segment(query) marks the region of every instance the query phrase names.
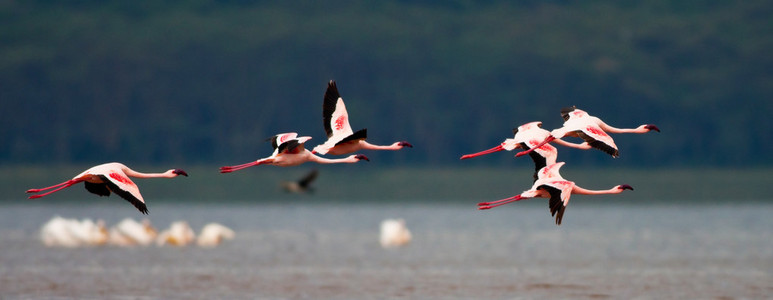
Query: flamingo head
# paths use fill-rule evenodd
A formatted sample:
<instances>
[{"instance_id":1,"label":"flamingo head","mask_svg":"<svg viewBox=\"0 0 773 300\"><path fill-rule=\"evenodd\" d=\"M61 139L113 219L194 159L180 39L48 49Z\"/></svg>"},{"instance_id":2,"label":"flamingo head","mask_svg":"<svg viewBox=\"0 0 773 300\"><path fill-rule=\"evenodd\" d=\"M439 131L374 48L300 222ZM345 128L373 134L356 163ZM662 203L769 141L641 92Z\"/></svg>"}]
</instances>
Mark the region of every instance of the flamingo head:
<instances>
[{"instance_id":1,"label":"flamingo head","mask_svg":"<svg viewBox=\"0 0 773 300\"><path fill-rule=\"evenodd\" d=\"M184 170L180 169L173 169L172 172L173 174L178 175L182 175L188 177L188 175Z\"/></svg>"},{"instance_id":2,"label":"flamingo head","mask_svg":"<svg viewBox=\"0 0 773 300\"><path fill-rule=\"evenodd\" d=\"M645 126L643 127L649 131L655 130L654 131L660 132L660 130L656 125L652 124L648 124L644 125Z\"/></svg>"},{"instance_id":3,"label":"flamingo head","mask_svg":"<svg viewBox=\"0 0 773 300\"><path fill-rule=\"evenodd\" d=\"M621 184L623 185L619 185L617 188L621 190L633 190L633 187L627 184Z\"/></svg>"},{"instance_id":4,"label":"flamingo head","mask_svg":"<svg viewBox=\"0 0 773 300\"><path fill-rule=\"evenodd\" d=\"M401 142L397 142L396 144L401 147L406 147L413 148L413 145L411 144L406 141L399 141Z\"/></svg>"},{"instance_id":5,"label":"flamingo head","mask_svg":"<svg viewBox=\"0 0 773 300\"><path fill-rule=\"evenodd\" d=\"M364 155L360 154L358 154L353 157L359 161L360 160L370 161L369 158Z\"/></svg>"}]
</instances>

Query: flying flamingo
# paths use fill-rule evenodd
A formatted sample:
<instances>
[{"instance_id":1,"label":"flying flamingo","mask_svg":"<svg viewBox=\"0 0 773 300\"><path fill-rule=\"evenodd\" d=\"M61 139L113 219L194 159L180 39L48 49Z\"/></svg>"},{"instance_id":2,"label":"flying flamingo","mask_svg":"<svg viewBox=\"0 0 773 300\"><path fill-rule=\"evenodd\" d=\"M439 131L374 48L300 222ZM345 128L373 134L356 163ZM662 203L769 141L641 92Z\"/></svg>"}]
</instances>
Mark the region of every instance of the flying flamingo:
<instances>
[{"instance_id":1,"label":"flying flamingo","mask_svg":"<svg viewBox=\"0 0 773 300\"><path fill-rule=\"evenodd\" d=\"M530 189L512 197L490 202L484 202L478 203L478 210L484 210L489 209L506 204L517 201L530 198L549 198L549 208L552 216L556 216L556 224L560 225L567 205L572 194L596 195L605 194L617 194L627 189L633 190L632 186L625 184L616 186L608 190L590 190L579 187L574 182L563 179L559 173L559 169L566 163L560 162L542 168L538 173L539 178Z\"/></svg>"},{"instance_id":2,"label":"flying flamingo","mask_svg":"<svg viewBox=\"0 0 773 300\"><path fill-rule=\"evenodd\" d=\"M410 143L403 141L396 142L390 145L377 145L371 144L365 141L367 137L367 129L362 129L354 133L349 122L349 118L343 100L338 91L335 81L331 80L329 83L325 93L323 105L323 123L328 139L325 143L319 145L313 148L313 153L337 155L341 155L355 152L363 149L368 150L397 150L407 147L413 147Z\"/></svg>"},{"instance_id":3,"label":"flying flamingo","mask_svg":"<svg viewBox=\"0 0 773 300\"><path fill-rule=\"evenodd\" d=\"M39 189L29 189L26 193L38 193L46 190L53 189L53 190L40 194L30 196L29 199L39 198L61 190L84 181L85 188L90 192L102 196L109 196L111 192L115 193L129 202L137 208L142 214L148 214L148 210L141 194L136 184L129 179L129 177L144 178L172 178L179 175L188 176L186 172L180 169L171 169L163 173L142 173L135 171L120 163L114 162L95 166L76 176L72 179L56 185Z\"/></svg>"},{"instance_id":4,"label":"flying flamingo","mask_svg":"<svg viewBox=\"0 0 773 300\"><path fill-rule=\"evenodd\" d=\"M313 162L322 164L343 163L355 163L361 160L370 161L367 157L359 154L337 159L328 159L320 157L316 155L304 148L304 143L312 138L307 136L299 137L294 133L283 133L270 138L274 151L271 156L247 163L234 166L225 166L220 168L220 173L228 173L250 167L260 165L267 164L284 167L294 166L302 164L306 162Z\"/></svg>"},{"instance_id":5,"label":"flying flamingo","mask_svg":"<svg viewBox=\"0 0 773 300\"><path fill-rule=\"evenodd\" d=\"M463 160L504 150L511 151L517 148L528 149L537 145L550 135L550 132L542 128L542 123L537 121L524 124L513 130L514 137L506 140L499 145L490 149L471 154L464 155L459 159ZM530 156L534 162L535 166L534 180L537 181L537 172L544 167L556 163L557 155L557 149L549 144L545 144L529 153ZM564 146L581 149L590 149L591 147L586 143L579 144L571 143L555 138L554 142Z\"/></svg>"},{"instance_id":6,"label":"flying flamingo","mask_svg":"<svg viewBox=\"0 0 773 300\"><path fill-rule=\"evenodd\" d=\"M318 177L318 170L313 169L297 181L284 181L279 184L286 192L293 193L302 193L313 192L313 188L310 184Z\"/></svg>"},{"instance_id":7,"label":"flying flamingo","mask_svg":"<svg viewBox=\"0 0 773 300\"><path fill-rule=\"evenodd\" d=\"M607 133L646 133L653 130L659 132L659 128L652 124L645 124L633 129L622 129L613 127L608 125L598 118L590 115L584 111L573 106L561 109L561 114L565 121L563 127L551 131L550 136L546 137L541 143L533 148L520 152L516 156L526 155L535 149L554 140L568 136L581 138L592 147L600 150L614 157L618 157L619 153L614 141Z\"/></svg>"}]
</instances>

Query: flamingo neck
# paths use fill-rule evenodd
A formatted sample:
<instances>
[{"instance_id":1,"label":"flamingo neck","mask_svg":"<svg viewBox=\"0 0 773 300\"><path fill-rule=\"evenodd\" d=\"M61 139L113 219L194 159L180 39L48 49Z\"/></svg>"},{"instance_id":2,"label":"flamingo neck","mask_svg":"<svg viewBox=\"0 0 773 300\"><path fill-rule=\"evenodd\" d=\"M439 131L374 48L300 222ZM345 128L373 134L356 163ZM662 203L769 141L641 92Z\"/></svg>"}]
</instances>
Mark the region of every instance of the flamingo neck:
<instances>
[{"instance_id":1,"label":"flamingo neck","mask_svg":"<svg viewBox=\"0 0 773 300\"><path fill-rule=\"evenodd\" d=\"M335 159L325 158L309 153L309 161L322 164L348 163L355 163L359 160L357 159L356 159L354 155L349 156L344 158L339 158Z\"/></svg>"},{"instance_id":2,"label":"flamingo neck","mask_svg":"<svg viewBox=\"0 0 773 300\"><path fill-rule=\"evenodd\" d=\"M143 173L134 171L130 172L125 172L128 176L138 178L172 178L176 176L176 174L174 174L171 170L163 173Z\"/></svg>"},{"instance_id":3,"label":"flamingo neck","mask_svg":"<svg viewBox=\"0 0 773 300\"><path fill-rule=\"evenodd\" d=\"M360 142L362 149L373 150L399 150L403 147L397 143L390 145L377 145L371 144L363 140L363 141Z\"/></svg>"},{"instance_id":4,"label":"flamingo neck","mask_svg":"<svg viewBox=\"0 0 773 300\"><path fill-rule=\"evenodd\" d=\"M576 186L572 189L572 194L594 195L613 194L618 194L622 192L623 190L617 187L617 186L607 190L592 190L586 189Z\"/></svg>"}]
</instances>

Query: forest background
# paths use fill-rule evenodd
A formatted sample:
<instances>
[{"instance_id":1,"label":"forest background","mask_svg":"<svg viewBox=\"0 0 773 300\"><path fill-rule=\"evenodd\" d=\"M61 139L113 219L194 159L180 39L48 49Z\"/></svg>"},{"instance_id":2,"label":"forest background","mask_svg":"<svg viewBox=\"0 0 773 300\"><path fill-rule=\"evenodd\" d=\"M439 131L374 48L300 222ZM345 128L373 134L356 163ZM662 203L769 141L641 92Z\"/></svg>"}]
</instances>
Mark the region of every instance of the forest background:
<instances>
[{"instance_id":1,"label":"forest background","mask_svg":"<svg viewBox=\"0 0 773 300\"><path fill-rule=\"evenodd\" d=\"M250 1L228 0L146 1L5 1L0 1L0 158L6 172L29 166L88 166L110 161L168 169L171 165L217 166L241 163L270 155L271 147L263 140L279 132L292 132L312 136L308 149L325 141L321 112L323 94L328 80L336 80L349 112L353 129L368 128L370 142L384 145L406 139L416 148L395 152L366 153L372 160L367 169L402 168L511 167L516 163L529 179L528 157L515 163L511 153L459 162L460 155L487 149L512 136L511 129L530 121L542 121L546 129L561 127L560 108L575 105L617 127L634 127L648 122L660 126L662 133L615 136L622 157L614 160L598 151L559 149L559 159L572 166L647 170L728 168L754 171L755 176L764 176L773 164L773 5L771 1L428 1Z\"/></svg>"}]
</instances>

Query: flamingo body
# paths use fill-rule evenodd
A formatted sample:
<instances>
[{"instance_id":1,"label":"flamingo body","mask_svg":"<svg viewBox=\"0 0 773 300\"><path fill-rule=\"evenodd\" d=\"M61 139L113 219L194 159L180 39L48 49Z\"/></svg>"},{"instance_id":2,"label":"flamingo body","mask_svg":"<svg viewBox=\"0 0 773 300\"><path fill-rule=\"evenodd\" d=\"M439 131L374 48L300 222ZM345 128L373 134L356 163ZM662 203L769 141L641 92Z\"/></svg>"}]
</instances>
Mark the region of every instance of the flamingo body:
<instances>
[{"instance_id":1,"label":"flamingo body","mask_svg":"<svg viewBox=\"0 0 773 300\"><path fill-rule=\"evenodd\" d=\"M537 181L537 172L544 167L556 163L557 155L557 149L548 143L540 143L552 134L551 132L542 128L542 122L536 121L521 125L515 129L513 129L514 137L506 139L499 145L493 148L476 153L464 155L459 159L467 159L504 150L511 151L518 148L525 149L534 149L529 154L535 165L534 181ZM586 144L577 144L565 142L559 139L555 140L562 145L575 148L584 149L591 148Z\"/></svg>"},{"instance_id":2,"label":"flamingo body","mask_svg":"<svg viewBox=\"0 0 773 300\"><path fill-rule=\"evenodd\" d=\"M290 133L282 133L270 138L274 151L271 156L260 159L256 161L234 166L225 166L220 168L220 173L228 173L250 167L259 165L268 164L283 167L297 166L306 162L314 162L323 164L340 163L355 163L361 160L370 161L366 156L357 154L345 158L335 159L328 159L320 157L305 149L305 143L312 138L307 136L298 137L297 133L292 132Z\"/></svg>"},{"instance_id":3,"label":"flamingo body","mask_svg":"<svg viewBox=\"0 0 773 300\"><path fill-rule=\"evenodd\" d=\"M361 129L356 132L353 131L349 121L349 116L342 98L337 88L336 82L332 80L329 82L325 93L323 105L323 125L328 138L327 141L313 148L313 153L337 155L341 155L356 152L363 149L372 150L397 150L407 147L413 147L410 143L403 141L384 146L371 144L365 141L367 137L367 129Z\"/></svg>"},{"instance_id":4,"label":"flamingo body","mask_svg":"<svg viewBox=\"0 0 773 300\"><path fill-rule=\"evenodd\" d=\"M484 202L478 203L479 209L484 210L492 208L513 202L531 198L549 198L549 209L552 216L555 216L555 221L557 225L561 224L564 213L572 194L584 194L588 195L611 194L617 194L628 189L633 190L632 186L625 184L616 186L608 190L589 190L579 187L572 181L566 180L560 175L559 170L565 163L559 162L542 168L538 173L538 179L535 181L530 189L512 197L490 202Z\"/></svg>"},{"instance_id":5,"label":"flamingo body","mask_svg":"<svg viewBox=\"0 0 773 300\"><path fill-rule=\"evenodd\" d=\"M553 130L550 135L539 144L539 146L567 136L574 137L580 137L591 147L598 149L614 157L618 157L619 153L618 149L609 133L646 133L652 131L660 132L659 128L652 124L647 124L641 125L637 128L627 129L616 128L606 124L600 119L590 115L584 111L573 106L561 109L561 114L565 121L563 127ZM520 152L515 156L520 156L528 154L533 150L530 149L525 151Z\"/></svg>"},{"instance_id":6,"label":"flamingo body","mask_svg":"<svg viewBox=\"0 0 773 300\"><path fill-rule=\"evenodd\" d=\"M77 175L70 180L53 186L40 189L29 189L26 193L38 193L47 190L51 190L42 194L33 195L28 198L32 199L39 198L71 186L78 183L83 182L85 187L89 192L102 196L108 196L113 192L129 202L139 210L142 214L147 214L148 210L144 200L137 186L129 177L145 178L171 178L181 175L188 176L186 172L180 169L171 169L163 173L143 173L137 172L120 163L114 162L95 166Z\"/></svg>"},{"instance_id":7,"label":"flamingo body","mask_svg":"<svg viewBox=\"0 0 773 300\"><path fill-rule=\"evenodd\" d=\"M551 131L550 135L555 138L559 138L567 136L573 136L580 137L592 147L600 150L614 157L618 157L619 153L618 149L612 138L601 127L604 123L599 118L588 115L585 111L575 109L566 114L567 119L561 128Z\"/></svg>"}]
</instances>

